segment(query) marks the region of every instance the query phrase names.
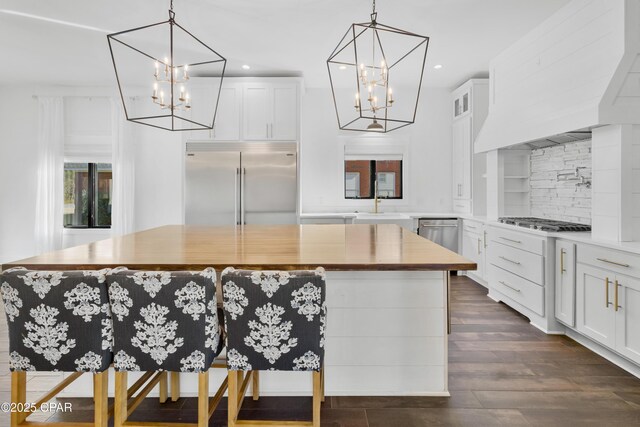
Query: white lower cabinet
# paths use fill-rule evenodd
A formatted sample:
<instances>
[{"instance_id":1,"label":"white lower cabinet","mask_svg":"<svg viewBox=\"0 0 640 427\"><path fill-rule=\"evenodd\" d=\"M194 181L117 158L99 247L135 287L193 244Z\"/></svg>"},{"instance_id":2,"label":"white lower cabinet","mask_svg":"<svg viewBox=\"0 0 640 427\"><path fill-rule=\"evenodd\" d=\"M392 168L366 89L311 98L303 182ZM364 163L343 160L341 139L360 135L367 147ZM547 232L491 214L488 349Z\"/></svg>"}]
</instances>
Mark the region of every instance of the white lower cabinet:
<instances>
[{"instance_id":1,"label":"white lower cabinet","mask_svg":"<svg viewBox=\"0 0 640 427\"><path fill-rule=\"evenodd\" d=\"M616 314L616 349L619 353L640 364L640 279L633 278L620 275L616 277L618 289L618 308ZM615 293L614 295L614 304L615 302Z\"/></svg>"},{"instance_id":2,"label":"white lower cabinet","mask_svg":"<svg viewBox=\"0 0 640 427\"><path fill-rule=\"evenodd\" d=\"M579 332L635 362L640 364L640 279L615 273L610 270L578 263L577 268L576 311L576 328Z\"/></svg>"},{"instance_id":3,"label":"white lower cabinet","mask_svg":"<svg viewBox=\"0 0 640 427\"><path fill-rule=\"evenodd\" d=\"M576 327L578 331L592 339L608 347L615 348L616 320L612 302L615 274L599 268L578 264L577 268L576 309Z\"/></svg>"},{"instance_id":4,"label":"white lower cabinet","mask_svg":"<svg viewBox=\"0 0 640 427\"><path fill-rule=\"evenodd\" d=\"M555 286L555 315L558 320L568 326L575 327L575 309L576 275L576 262L575 257L576 247L575 243L559 240L556 243L556 263Z\"/></svg>"},{"instance_id":5,"label":"white lower cabinet","mask_svg":"<svg viewBox=\"0 0 640 427\"><path fill-rule=\"evenodd\" d=\"M463 220L461 244L461 255L473 261L477 264L477 270L468 272L473 278L477 278L483 281L486 280L486 258L485 254L486 244L486 232L484 224L476 221Z\"/></svg>"}]
</instances>

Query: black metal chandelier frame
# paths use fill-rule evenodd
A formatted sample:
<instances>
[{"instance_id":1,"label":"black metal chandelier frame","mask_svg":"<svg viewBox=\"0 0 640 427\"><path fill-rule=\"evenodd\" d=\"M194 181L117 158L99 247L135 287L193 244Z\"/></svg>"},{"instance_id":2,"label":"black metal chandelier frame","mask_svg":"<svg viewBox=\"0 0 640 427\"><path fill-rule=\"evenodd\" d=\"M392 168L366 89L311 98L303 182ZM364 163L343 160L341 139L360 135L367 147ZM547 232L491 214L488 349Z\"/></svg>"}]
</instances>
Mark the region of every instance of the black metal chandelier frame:
<instances>
[{"instance_id":1,"label":"black metal chandelier frame","mask_svg":"<svg viewBox=\"0 0 640 427\"><path fill-rule=\"evenodd\" d=\"M399 129L415 122L426 61L429 41L429 37L379 23L377 19L376 4L373 0L373 10L370 22L352 24L341 39L327 61L327 66L338 123L341 130L366 132L368 130L349 128L352 124L361 119L371 120L375 123L379 121L384 122L383 128L372 132L384 133ZM394 33L403 36L414 37L421 40L417 45L392 64L387 67L389 71L395 66L426 43L424 55L422 61L416 99L416 102L411 120L403 120L388 117L388 108L384 106L384 117L379 117L375 115L364 115L362 105L358 109L358 117L343 124L341 122L334 84L331 72L331 64L347 66L353 66L356 74L357 93L360 94L361 84L358 72L358 49L356 40L368 30L372 30L381 52L382 58L386 63L386 56L378 32L382 31ZM354 63L333 60L346 49L350 47L353 43L354 55ZM388 129L388 122L402 124L392 129ZM373 64L366 68L381 69ZM351 36L351 41L343 45L344 41Z\"/></svg>"},{"instance_id":2,"label":"black metal chandelier frame","mask_svg":"<svg viewBox=\"0 0 640 427\"><path fill-rule=\"evenodd\" d=\"M127 120L137 123L161 129L175 131L208 130L213 129L217 113L222 85L226 68L226 59L213 49L207 45L175 21L175 13L173 10L173 0L170 0L169 19L164 21L135 28L114 33L107 35L111 57L113 64L120 95L122 99L125 116ZM175 114L175 106L174 102L175 96L175 87L177 83L173 71L170 75L170 114L157 115L137 117L130 117L129 113L127 109L121 81L113 50L112 41L117 42L166 67L171 67L174 62L174 25L187 34L194 40L205 48L220 58L215 60L184 64L189 67L222 62L222 71L211 124L201 123ZM118 36L159 26L169 24L169 52L168 61L153 56L119 39ZM165 127L144 122L143 120L165 118L171 116L171 128ZM199 127L195 128L175 128L175 118L188 122Z\"/></svg>"}]
</instances>

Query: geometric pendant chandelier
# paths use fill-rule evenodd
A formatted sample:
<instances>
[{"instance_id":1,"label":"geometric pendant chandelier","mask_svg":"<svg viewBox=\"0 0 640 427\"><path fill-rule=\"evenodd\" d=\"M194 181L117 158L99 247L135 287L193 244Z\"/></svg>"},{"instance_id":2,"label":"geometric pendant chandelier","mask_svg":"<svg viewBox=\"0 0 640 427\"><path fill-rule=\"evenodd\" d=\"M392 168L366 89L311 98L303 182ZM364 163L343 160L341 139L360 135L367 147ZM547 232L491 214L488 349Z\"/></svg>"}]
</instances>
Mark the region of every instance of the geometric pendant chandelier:
<instances>
[{"instance_id":1,"label":"geometric pendant chandelier","mask_svg":"<svg viewBox=\"0 0 640 427\"><path fill-rule=\"evenodd\" d=\"M376 132L383 133L404 127L415 122L429 40L430 38L382 24L377 21L376 2L373 0L373 9L370 22L352 24L332 53L327 61L329 76L339 127L343 130Z\"/></svg>"},{"instance_id":2,"label":"geometric pendant chandelier","mask_svg":"<svg viewBox=\"0 0 640 427\"><path fill-rule=\"evenodd\" d=\"M176 22L172 0L170 1L169 20L107 35L115 73L127 120L137 123L173 131L180 131L213 129L227 60L201 41ZM197 79L198 75L207 79Z\"/></svg>"}]
</instances>

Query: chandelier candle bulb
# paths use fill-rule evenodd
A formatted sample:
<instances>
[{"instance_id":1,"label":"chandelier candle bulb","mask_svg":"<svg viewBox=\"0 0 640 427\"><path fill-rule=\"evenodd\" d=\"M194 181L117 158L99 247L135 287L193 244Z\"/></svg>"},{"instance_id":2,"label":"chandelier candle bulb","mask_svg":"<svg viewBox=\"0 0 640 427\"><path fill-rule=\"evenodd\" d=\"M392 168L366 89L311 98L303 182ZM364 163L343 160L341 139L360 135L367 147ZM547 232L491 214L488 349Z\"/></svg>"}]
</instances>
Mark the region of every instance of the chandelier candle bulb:
<instances>
[{"instance_id":1,"label":"chandelier candle bulb","mask_svg":"<svg viewBox=\"0 0 640 427\"><path fill-rule=\"evenodd\" d=\"M156 83L154 83L153 88L153 95L152 97L155 101L157 98L157 94L158 84Z\"/></svg>"},{"instance_id":2,"label":"chandelier candle bulb","mask_svg":"<svg viewBox=\"0 0 640 427\"><path fill-rule=\"evenodd\" d=\"M356 93L355 96L355 108L358 109L360 108L360 97L359 93Z\"/></svg>"},{"instance_id":3,"label":"chandelier candle bulb","mask_svg":"<svg viewBox=\"0 0 640 427\"><path fill-rule=\"evenodd\" d=\"M188 80L189 79L188 74L188 66L189 65L185 64L183 70L183 76L184 80Z\"/></svg>"},{"instance_id":4,"label":"chandelier candle bulb","mask_svg":"<svg viewBox=\"0 0 640 427\"><path fill-rule=\"evenodd\" d=\"M157 81L159 69L159 65L158 61L155 61L155 69L154 76L156 79Z\"/></svg>"}]
</instances>

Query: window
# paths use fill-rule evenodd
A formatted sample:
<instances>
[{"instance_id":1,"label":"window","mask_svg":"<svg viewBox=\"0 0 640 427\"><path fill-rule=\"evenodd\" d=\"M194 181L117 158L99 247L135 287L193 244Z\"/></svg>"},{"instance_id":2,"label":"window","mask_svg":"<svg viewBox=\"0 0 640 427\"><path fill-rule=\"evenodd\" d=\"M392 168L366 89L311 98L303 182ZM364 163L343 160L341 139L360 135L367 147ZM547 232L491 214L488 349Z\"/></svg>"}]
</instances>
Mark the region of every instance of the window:
<instances>
[{"instance_id":1,"label":"window","mask_svg":"<svg viewBox=\"0 0 640 427\"><path fill-rule=\"evenodd\" d=\"M65 163L64 172L64 228L110 228L111 222L112 171L111 164L103 163Z\"/></svg>"},{"instance_id":2,"label":"window","mask_svg":"<svg viewBox=\"0 0 640 427\"><path fill-rule=\"evenodd\" d=\"M402 160L357 160L345 160L345 199L373 199L375 190L377 187L378 198L391 199L403 199L402 184Z\"/></svg>"}]
</instances>

